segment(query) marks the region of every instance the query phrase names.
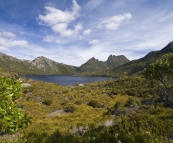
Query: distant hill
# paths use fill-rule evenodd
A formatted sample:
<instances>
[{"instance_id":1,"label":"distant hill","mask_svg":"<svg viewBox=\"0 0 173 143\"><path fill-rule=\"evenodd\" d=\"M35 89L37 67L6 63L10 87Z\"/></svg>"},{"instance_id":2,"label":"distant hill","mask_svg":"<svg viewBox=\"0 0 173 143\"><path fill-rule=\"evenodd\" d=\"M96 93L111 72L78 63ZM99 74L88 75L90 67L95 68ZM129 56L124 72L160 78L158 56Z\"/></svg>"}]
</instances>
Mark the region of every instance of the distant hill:
<instances>
[{"instance_id":1,"label":"distant hill","mask_svg":"<svg viewBox=\"0 0 173 143\"><path fill-rule=\"evenodd\" d=\"M146 67L158 59L162 56L167 53L173 52L173 42L170 42L167 46L162 49L158 51L152 51L150 52L145 56L141 58L136 60L130 61L123 55L116 56L114 55L110 55L106 61L100 61L96 59L93 57L90 59L85 63L79 67L72 66L61 63L56 62L43 56L35 58L34 60L20 60L14 57L9 56L2 53L0 53L0 68L5 71L8 72L15 72L19 74L20 75L48 75L55 74L53 75L59 74L80 75L91 75L112 76L117 76L117 77L125 75L131 75L139 73Z\"/></svg>"},{"instance_id":2,"label":"distant hill","mask_svg":"<svg viewBox=\"0 0 173 143\"><path fill-rule=\"evenodd\" d=\"M93 57L90 59L85 63L79 67L80 72L98 72L107 70L112 68L117 67L130 61L131 60L127 59L124 55L117 56L113 55L110 55L107 60L108 61L100 61L97 59L96 59Z\"/></svg>"},{"instance_id":3,"label":"distant hill","mask_svg":"<svg viewBox=\"0 0 173 143\"><path fill-rule=\"evenodd\" d=\"M87 61L86 63L79 67L72 66L61 63L56 62L52 60L42 56L38 57L33 60L21 60L11 56L5 55L7 54L0 53L0 68L5 71L8 72L14 72L19 74L20 75L50 75L63 74L76 75L81 73L96 72L100 71L102 72L107 69L109 69L112 67L116 67L123 64L124 63L129 61L128 59L123 56L113 56L109 56L107 61L103 62L96 59L94 57Z\"/></svg>"},{"instance_id":4,"label":"distant hill","mask_svg":"<svg viewBox=\"0 0 173 143\"><path fill-rule=\"evenodd\" d=\"M158 51L152 51L150 52L145 56L137 60L134 60L127 63L118 67L113 69L113 70L108 71L106 72L114 73L116 75L122 75L122 74L126 75L130 75L138 73L142 71L143 71L143 69L150 65L153 62L160 58L165 54L173 52L173 42L170 42L169 44L162 49Z\"/></svg>"},{"instance_id":5,"label":"distant hill","mask_svg":"<svg viewBox=\"0 0 173 143\"><path fill-rule=\"evenodd\" d=\"M31 61L29 60L20 60L14 57L12 57L2 53L0 53L0 67L1 67L3 71L10 72L15 72L19 74L20 75L37 75L54 74L73 74L77 72L77 67L67 65L60 63L58 63L54 61L44 57L38 57Z\"/></svg>"}]
</instances>

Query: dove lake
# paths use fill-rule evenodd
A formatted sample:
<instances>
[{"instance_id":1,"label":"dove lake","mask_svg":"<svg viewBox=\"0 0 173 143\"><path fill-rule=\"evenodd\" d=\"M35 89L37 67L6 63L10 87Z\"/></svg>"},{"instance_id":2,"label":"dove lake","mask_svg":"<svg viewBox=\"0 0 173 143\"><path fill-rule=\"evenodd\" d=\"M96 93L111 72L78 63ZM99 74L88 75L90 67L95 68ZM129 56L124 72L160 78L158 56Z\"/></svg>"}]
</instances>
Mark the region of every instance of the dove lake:
<instances>
[{"instance_id":1,"label":"dove lake","mask_svg":"<svg viewBox=\"0 0 173 143\"><path fill-rule=\"evenodd\" d=\"M79 76L63 75L35 75L37 76L33 75L35 76L28 75L28 76L23 77L26 78L34 80L40 80L45 82L49 82L58 84L62 86L71 86L75 84L83 84L93 82L108 80L111 78L109 77L103 77L93 76L95 77L91 76Z\"/></svg>"}]
</instances>

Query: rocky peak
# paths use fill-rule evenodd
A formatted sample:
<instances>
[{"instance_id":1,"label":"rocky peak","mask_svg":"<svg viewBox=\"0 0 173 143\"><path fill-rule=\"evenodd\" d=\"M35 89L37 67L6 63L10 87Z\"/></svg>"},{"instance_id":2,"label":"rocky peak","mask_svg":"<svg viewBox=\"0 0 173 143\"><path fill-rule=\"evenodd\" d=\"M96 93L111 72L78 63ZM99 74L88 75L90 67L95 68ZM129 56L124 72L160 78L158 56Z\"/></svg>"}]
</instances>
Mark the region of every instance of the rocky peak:
<instances>
[{"instance_id":1,"label":"rocky peak","mask_svg":"<svg viewBox=\"0 0 173 143\"><path fill-rule=\"evenodd\" d=\"M164 54L168 53L173 52L173 41L171 42L166 46L162 49L160 50L158 54L161 54L159 55Z\"/></svg>"},{"instance_id":2,"label":"rocky peak","mask_svg":"<svg viewBox=\"0 0 173 143\"><path fill-rule=\"evenodd\" d=\"M125 63L131 61L124 56L125 55L120 55L116 56L114 55L110 55L107 60L106 62L109 63Z\"/></svg>"},{"instance_id":3,"label":"rocky peak","mask_svg":"<svg viewBox=\"0 0 173 143\"><path fill-rule=\"evenodd\" d=\"M57 69L56 64L53 60L43 57L45 56L40 56L36 58L35 58L32 63L32 65L37 66L37 68L41 69L46 70L46 66L47 67L53 70L58 71L58 67Z\"/></svg>"},{"instance_id":4,"label":"rocky peak","mask_svg":"<svg viewBox=\"0 0 173 143\"><path fill-rule=\"evenodd\" d=\"M48 59L43 56L40 56L36 58L32 61L42 62L40 61L50 60Z\"/></svg>"},{"instance_id":5,"label":"rocky peak","mask_svg":"<svg viewBox=\"0 0 173 143\"><path fill-rule=\"evenodd\" d=\"M92 58L87 61L90 62L98 62L98 59L95 59L93 56Z\"/></svg>"}]
</instances>

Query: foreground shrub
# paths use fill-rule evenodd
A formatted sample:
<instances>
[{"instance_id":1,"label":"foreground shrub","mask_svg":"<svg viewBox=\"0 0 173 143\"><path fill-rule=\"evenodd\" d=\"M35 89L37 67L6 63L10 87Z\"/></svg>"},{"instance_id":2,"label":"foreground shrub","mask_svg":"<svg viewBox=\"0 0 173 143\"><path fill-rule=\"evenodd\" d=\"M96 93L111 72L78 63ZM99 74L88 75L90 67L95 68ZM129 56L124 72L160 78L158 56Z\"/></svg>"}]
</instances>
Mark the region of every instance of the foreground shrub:
<instances>
[{"instance_id":1,"label":"foreground shrub","mask_svg":"<svg viewBox=\"0 0 173 143\"><path fill-rule=\"evenodd\" d=\"M30 121L30 119L25 115L27 114L22 113L21 109L17 107L16 103L20 98L21 97L20 92L22 88L21 81L20 79L15 79L15 77L8 77L1 75L0 76L0 134L10 133L14 133L16 131L20 128L22 128L27 125Z\"/></svg>"}]
</instances>

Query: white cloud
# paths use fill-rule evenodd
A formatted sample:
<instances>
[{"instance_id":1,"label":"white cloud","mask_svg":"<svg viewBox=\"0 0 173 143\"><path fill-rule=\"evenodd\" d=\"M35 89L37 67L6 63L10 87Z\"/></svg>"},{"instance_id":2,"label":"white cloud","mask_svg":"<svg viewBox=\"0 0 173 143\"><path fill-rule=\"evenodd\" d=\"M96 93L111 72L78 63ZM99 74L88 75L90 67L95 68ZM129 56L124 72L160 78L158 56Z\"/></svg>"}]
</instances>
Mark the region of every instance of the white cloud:
<instances>
[{"instance_id":1,"label":"white cloud","mask_svg":"<svg viewBox=\"0 0 173 143\"><path fill-rule=\"evenodd\" d=\"M47 36L42 40L49 43L56 43L61 44L65 43L65 40L60 39L56 36Z\"/></svg>"},{"instance_id":2,"label":"white cloud","mask_svg":"<svg viewBox=\"0 0 173 143\"><path fill-rule=\"evenodd\" d=\"M0 50L8 50L8 48L0 46Z\"/></svg>"},{"instance_id":3,"label":"white cloud","mask_svg":"<svg viewBox=\"0 0 173 143\"><path fill-rule=\"evenodd\" d=\"M27 46L28 44L28 42L24 40L18 40L10 39L0 38L0 46L3 47L7 48L19 46L20 47Z\"/></svg>"},{"instance_id":4,"label":"white cloud","mask_svg":"<svg viewBox=\"0 0 173 143\"><path fill-rule=\"evenodd\" d=\"M51 27L51 28L54 32L58 33L63 36L67 36L68 37L76 34L84 27L80 23L74 26L74 29L70 29L68 28L69 24L73 21L79 16L79 12L81 8L80 7L75 0L73 0L72 11L67 10L63 11L59 9L54 8L49 6L45 6L45 11L46 9L45 15L41 15L41 13L38 18L39 22L41 25L45 25Z\"/></svg>"},{"instance_id":5,"label":"white cloud","mask_svg":"<svg viewBox=\"0 0 173 143\"><path fill-rule=\"evenodd\" d=\"M83 35L91 35L89 34L93 31L91 29L87 29L83 31Z\"/></svg>"},{"instance_id":6,"label":"white cloud","mask_svg":"<svg viewBox=\"0 0 173 143\"><path fill-rule=\"evenodd\" d=\"M66 43L65 40L61 40L57 39L55 41L56 43L61 44Z\"/></svg>"},{"instance_id":7,"label":"white cloud","mask_svg":"<svg viewBox=\"0 0 173 143\"><path fill-rule=\"evenodd\" d=\"M11 37L15 37L16 35L11 32L6 31L2 31L1 33L0 31L0 36Z\"/></svg>"},{"instance_id":8,"label":"white cloud","mask_svg":"<svg viewBox=\"0 0 173 143\"><path fill-rule=\"evenodd\" d=\"M43 40L43 41L48 42L52 42L56 39L52 36L46 36Z\"/></svg>"},{"instance_id":9,"label":"white cloud","mask_svg":"<svg viewBox=\"0 0 173 143\"><path fill-rule=\"evenodd\" d=\"M93 40L89 42L90 45L94 45L99 43L101 41L99 40Z\"/></svg>"},{"instance_id":10,"label":"white cloud","mask_svg":"<svg viewBox=\"0 0 173 143\"><path fill-rule=\"evenodd\" d=\"M90 0L87 4L87 6L90 10L94 9L102 3L103 3L103 0Z\"/></svg>"},{"instance_id":11,"label":"white cloud","mask_svg":"<svg viewBox=\"0 0 173 143\"><path fill-rule=\"evenodd\" d=\"M117 15L110 17L107 18L102 21L98 26L100 28L104 28L108 30L115 30L121 25L123 21L131 19L132 17L131 13L127 13L122 15Z\"/></svg>"}]
</instances>

